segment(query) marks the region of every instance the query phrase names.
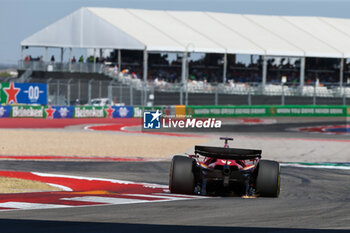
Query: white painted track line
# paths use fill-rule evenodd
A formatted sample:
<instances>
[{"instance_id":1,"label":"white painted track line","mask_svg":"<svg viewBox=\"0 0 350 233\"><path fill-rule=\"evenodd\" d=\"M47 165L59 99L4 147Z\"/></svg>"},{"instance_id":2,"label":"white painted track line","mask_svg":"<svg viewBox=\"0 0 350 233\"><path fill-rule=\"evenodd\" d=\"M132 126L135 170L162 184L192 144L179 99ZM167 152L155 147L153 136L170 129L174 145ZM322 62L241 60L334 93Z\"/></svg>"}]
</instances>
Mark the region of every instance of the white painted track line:
<instances>
[{"instance_id":1,"label":"white painted track line","mask_svg":"<svg viewBox=\"0 0 350 233\"><path fill-rule=\"evenodd\" d=\"M329 169L346 170L350 170L350 166L340 166L324 165L312 165L296 164L280 163L280 166L285 167L290 167L307 168L324 169Z\"/></svg>"},{"instance_id":2,"label":"white painted track line","mask_svg":"<svg viewBox=\"0 0 350 233\"><path fill-rule=\"evenodd\" d=\"M35 203L19 202L7 202L3 203L0 203L0 207L5 208L24 209L44 209L55 208L59 208L74 207L72 206L67 205L49 204Z\"/></svg>"},{"instance_id":3,"label":"white painted track line","mask_svg":"<svg viewBox=\"0 0 350 233\"><path fill-rule=\"evenodd\" d=\"M191 199L190 197L188 198L175 197L169 196L154 195L142 194L122 194L126 196L142 197L155 198L169 200L186 200Z\"/></svg>"},{"instance_id":4,"label":"white painted track line","mask_svg":"<svg viewBox=\"0 0 350 233\"><path fill-rule=\"evenodd\" d=\"M141 203L149 202L151 201L147 200L134 199L122 198L104 197L96 196L85 196L81 197L65 198L61 198L61 200L77 201L90 202L100 203L111 204L126 204Z\"/></svg>"},{"instance_id":5,"label":"white painted track line","mask_svg":"<svg viewBox=\"0 0 350 233\"><path fill-rule=\"evenodd\" d=\"M156 195L166 196L179 197L195 198L201 199L206 198L211 198L210 196L206 196L194 195L186 195L182 194L168 193L153 193Z\"/></svg>"}]
</instances>

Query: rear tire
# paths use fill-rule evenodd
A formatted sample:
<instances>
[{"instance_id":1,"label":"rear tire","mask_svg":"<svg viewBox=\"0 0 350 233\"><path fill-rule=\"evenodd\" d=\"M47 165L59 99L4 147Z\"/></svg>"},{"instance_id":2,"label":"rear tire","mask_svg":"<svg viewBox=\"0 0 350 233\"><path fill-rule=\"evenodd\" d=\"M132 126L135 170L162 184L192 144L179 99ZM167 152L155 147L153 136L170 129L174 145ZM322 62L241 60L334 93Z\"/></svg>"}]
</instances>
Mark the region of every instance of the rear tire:
<instances>
[{"instance_id":1,"label":"rear tire","mask_svg":"<svg viewBox=\"0 0 350 233\"><path fill-rule=\"evenodd\" d=\"M275 161L265 160L260 160L258 166L258 173L256 181L256 186L257 190L262 197L278 197L280 192L280 168L279 163Z\"/></svg>"},{"instance_id":2,"label":"rear tire","mask_svg":"<svg viewBox=\"0 0 350 233\"><path fill-rule=\"evenodd\" d=\"M195 183L195 177L193 172L193 168L195 163L194 159L183 156L174 156L172 160L170 172L169 183L169 189L171 193L186 194L194 195Z\"/></svg>"}]
</instances>

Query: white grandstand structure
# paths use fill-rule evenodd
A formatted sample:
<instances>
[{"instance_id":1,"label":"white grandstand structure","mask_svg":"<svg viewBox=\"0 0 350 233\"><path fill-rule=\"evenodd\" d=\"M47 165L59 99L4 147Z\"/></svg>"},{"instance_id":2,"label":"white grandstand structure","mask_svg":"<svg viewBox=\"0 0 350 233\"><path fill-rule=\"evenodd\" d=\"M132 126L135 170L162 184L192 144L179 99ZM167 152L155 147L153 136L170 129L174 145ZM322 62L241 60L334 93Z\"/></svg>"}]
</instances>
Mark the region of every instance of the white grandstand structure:
<instances>
[{"instance_id":1,"label":"white grandstand structure","mask_svg":"<svg viewBox=\"0 0 350 233\"><path fill-rule=\"evenodd\" d=\"M211 92L211 85L200 82L190 82L186 76L187 53L215 53L223 55L223 81L226 82L227 54L246 54L263 56L262 83L263 91L271 95L294 95L294 89L281 85L267 85L267 57L276 56L282 56L297 57L301 59L300 70L299 92L306 96L311 96L315 95L328 97L340 95L339 93L350 94L350 88L343 88L344 59L350 58L350 19L317 17L249 15L207 12L183 11L162 11L152 10L84 7L55 22L25 39L21 43L23 61L24 55L24 49L30 47L41 47L45 49L45 60L48 61L47 48L61 48L61 61L63 57L63 49L69 49L71 62L72 49L77 48L93 49L95 57L96 51L105 49L126 50L143 50L143 82L147 83L148 63L148 53L170 52L183 53L181 82L186 86L188 91L195 92L206 90ZM305 57L339 58L341 60L340 67L339 88L328 89L321 86L304 86L305 72ZM222 92L241 94L255 93L254 87L250 87L244 84L228 83L222 88ZM156 83L152 85L164 88L173 84Z\"/></svg>"}]
</instances>

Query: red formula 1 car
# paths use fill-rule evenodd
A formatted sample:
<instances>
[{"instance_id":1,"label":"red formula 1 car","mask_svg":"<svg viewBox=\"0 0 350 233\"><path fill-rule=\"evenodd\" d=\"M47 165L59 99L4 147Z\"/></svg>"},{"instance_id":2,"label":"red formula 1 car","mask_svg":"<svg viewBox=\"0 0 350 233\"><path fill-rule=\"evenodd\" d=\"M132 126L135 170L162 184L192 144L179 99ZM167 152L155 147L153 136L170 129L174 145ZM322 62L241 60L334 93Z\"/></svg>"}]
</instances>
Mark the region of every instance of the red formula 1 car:
<instances>
[{"instance_id":1,"label":"red formula 1 car","mask_svg":"<svg viewBox=\"0 0 350 233\"><path fill-rule=\"evenodd\" d=\"M280 190L280 167L278 162L269 160L261 160L261 150L229 148L228 141L234 139L225 137L219 138L226 141L224 147L195 146L195 155L183 156L177 155L173 157L170 171L169 188L171 193L186 194L217 195L230 195L234 194L246 197L253 197L257 196L266 197L278 197ZM204 156L204 159L200 160L200 156Z\"/></svg>"}]
</instances>

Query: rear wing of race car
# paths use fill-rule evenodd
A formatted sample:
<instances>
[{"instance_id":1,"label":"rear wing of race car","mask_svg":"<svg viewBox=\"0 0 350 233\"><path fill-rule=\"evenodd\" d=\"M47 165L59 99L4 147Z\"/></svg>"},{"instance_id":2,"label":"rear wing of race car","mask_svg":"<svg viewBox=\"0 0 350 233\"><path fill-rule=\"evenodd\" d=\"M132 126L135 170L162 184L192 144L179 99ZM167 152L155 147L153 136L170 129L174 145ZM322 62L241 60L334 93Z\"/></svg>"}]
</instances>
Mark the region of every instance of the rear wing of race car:
<instances>
[{"instance_id":1,"label":"rear wing of race car","mask_svg":"<svg viewBox=\"0 0 350 233\"><path fill-rule=\"evenodd\" d=\"M195 154L198 154L207 157L215 158L219 159L238 160L245 160L250 159L261 158L261 156L262 150L245 149L233 148L212 147L206 146L197 146L196 144L195 149Z\"/></svg>"}]
</instances>

